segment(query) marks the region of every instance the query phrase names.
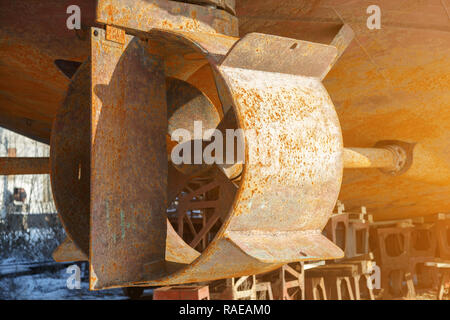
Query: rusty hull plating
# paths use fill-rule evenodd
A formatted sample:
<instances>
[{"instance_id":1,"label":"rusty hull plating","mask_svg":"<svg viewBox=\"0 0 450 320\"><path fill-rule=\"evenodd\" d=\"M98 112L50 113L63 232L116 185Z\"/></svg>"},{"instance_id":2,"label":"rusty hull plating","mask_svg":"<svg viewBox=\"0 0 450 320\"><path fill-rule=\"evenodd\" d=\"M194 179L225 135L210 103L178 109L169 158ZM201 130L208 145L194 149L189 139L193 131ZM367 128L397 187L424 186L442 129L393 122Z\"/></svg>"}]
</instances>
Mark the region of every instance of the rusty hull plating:
<instances>
[{"instance_id":1,"label":"rusty hull plating","mask_svg":"<svg viewBox=\"0 0 450 320\"><path fill-rule=\"evenodd\" d=\"M363 1L339 0L297 0L286 2L281 7L276 1L256 0L242 0L235 3L241 36L254 32L267 33L322 43L330 43L342 24L347 24L355 31L355 39L323 81L335 105L341 125L345 146L371 148L380 140L396 140L414 144L414 158L408 171L398 176L386 175L377 168L359 169L345 169L342 186L339 198L345 205L347 210L355 210L363 205L378 220L400 219L430 215L450 211L450 163L449 159L450 123L449 103L450 99L450 22L448 14L450 7L449 1L433 0L428 1L412 0L381 0L376 3L382 10L381 29L370 30L366 24L368 16L366 10L370 3Z\"/></svg>"}]
</instances>

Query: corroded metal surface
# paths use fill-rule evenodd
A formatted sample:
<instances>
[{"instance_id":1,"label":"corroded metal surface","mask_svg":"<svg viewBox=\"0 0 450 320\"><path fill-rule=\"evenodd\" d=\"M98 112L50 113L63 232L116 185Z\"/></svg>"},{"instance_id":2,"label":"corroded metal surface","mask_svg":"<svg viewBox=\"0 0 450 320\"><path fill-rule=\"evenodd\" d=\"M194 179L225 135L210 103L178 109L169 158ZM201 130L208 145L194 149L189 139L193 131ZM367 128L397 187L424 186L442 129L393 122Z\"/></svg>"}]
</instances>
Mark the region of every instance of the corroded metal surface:
<instances>
[{"instance_id":1,"label":"corroded metal surface","mask_svg":"<svg viewBox=\"0 0 450 320\"><path fill-rule=\"evenodd\" d=\"M176 1L195 4L199 4L224 9L228 11L233 14L235 14L235 0L174 0Z\"/></svg>"},{"instance_id":2,"label":"corroded metal surface","mask_svg":"<svg viewBox=\"0 0 450 320\"><path fill-rule=\"evenodd\" d=\"M394 168L396 160L395 155L393 152L386 148L344 148L344 168Z\"/></svg>"},{"instance_id":3,"label":"corroded metal surface","mask_svg":"<svg viewBox=\"0 0 450 320\"><path fill-rule=\"evenodd\" d=\"M353 28L356 37L324 82L335 104L342 125L345 142L349 146L372 147L378 140L389 139L416 143L414 162L406 174L396 177L387 176L377 169L346 171L341 196L348 208L370 203L368 209L380 220L449 211L450 173L447 154L448 130L448 84L450 45L448 11L450 7L448 0L401 0L397 1L381 0L377 2L382 11L382 28L378 30L367 29L367 3L348 0L327 0L321 1L299 0L280 2L269 0L240 0L235 4L242 36L253 31L321 43L330 44L345 22ZM55 66L54 61L59 59L82 62L89 56L89 35L85 28L94 24L96 2L88 0L75 0L69 3L80 6L83 29L77 32L66 28L68 2L56 0L34 1L3 1L0 13L0 85L0 125L43 142L49 142L52 121L64 99L69 83L68 79Z\"/></svg>"},{"instance_id":4,"label":"corroded metal surface","mask_svg":"<svg viewBox=\"0 0 450 320\"><path fill-rule=\"evenodd\" d=\"M340 198L349 210L365 205L377 221L426 215L450 210L450 168L448 142L450 138L450 114L449 110L450 92L448 88L450 69L450 24L448 14L450 2L437 0L425 1L416 0L376 1L381 10L381 29L370 30L367 26L367 7L371 4L363 1L337 0L314 1L302 0L289 1L280 6L278 2L267 0L241 0L236 3L241 35L253 32L259 32L329 44L345 22L355 31L355 38L325 79L324 83L335 105L342 128L345 146L372 147L380 140L398 140L415 144L413 162L408 171L398 176L387 175L378 169L345 170Z\"/></svg>"},{"instance_id":5,"label":"corroded metal surface","mask_svg":"<svg viewBox=\"0 0 450 320\"><path fill-rule=\"evenodd\" d=\"M189 77L187 81L198 89L207 96L216 108L219 115L221 119L223 116L223 110L222 105L217 92L217 89L210 84L214 83L214 76L211 67L207 64L206 64Z\"/></svg>"},{"instance_id":6,"label":"corroded metal surface","mask_svg":"<svg viewBox=\"0 0 450 320\"><path fill-rule=\"evenodd\" d=\"M52 255L53 259L57 262L61 262L82 261L87 261L88 259L87 255L82 252L73 242L69 237L65 237L67 238L56 248Z\"/></svg>"},{"instance_id":7,"label":"corroded metal surface","mask_svg":"<svg viewBox=\"0 0 450 320\"><path fill-rule=\"evenodd\" d=\"M238 5L242 34L250 35L236 43L236 38L220 36L216 33L237 35L236 19L223 10L215 11L199 6L158 1L100 1L99 21L124 28L134 35L153 40L150 52L176 52L165 59L164 72L180 80L192 79L209 61L219 93L206 94L216 106L235 110L241 128L255 128L258 133L274 119L287 128L297 119L305 129L283 131L282 144L274 145L275 137L266 135L264 140L271 151L277 152L283 166L272 170L263 164L269 157L254 148L255 137L246 135L246 167L227 222L201 256L184 242L169 225L164 249L159 238L153 250L175 264L152 264L152 258L144 269L151 273L134 279L117 276L119 268L113 264L107 272L110 282L97 283L97 287L127 283L137 285L178 283L249 274L275 269L284 260L312 259L340 253L320 236L319 231L326 217L325 210L337 196L342 166L341 141L329 129L338 126L328 95L318 80L327 75L324 83L337 107L347 146L373 147L380 140L400 140L414 146L414 160L401 176L388 176L376 169L346 171L340 196L349 209L365 203L378 219L427 214L449 210L450 173L448 157L449 123L448 103L449 45L448 1L379 1L382 13L382 30L369 30L366 25L366 3L349 0L289 1L280 6L275 0L241 0ZM54 65L56 59L84 61L88 54L89 41L83 41L83 36L65 29L65 7L58 1L41 1L38 5L16 0L7 5L0 15L2 41L0 60L1 93L0 124L47 142L51 122L68 86L68 81ZM88 169L83 163L86 152L81 145L72 153L84 123L77 116L69 124L77 98L73 94L73 101L65 104L67 112L59 115L52 135L60 139L55 150L59 160L52 163L52 180L56 202L64 223L76 243L86 251L89 211L78 207L89 193L84 180ZM105 183L121 181L121 170L105 173L105 181L95 172L99 186L113 187ZM111 255L128 262L122 246L111 248L104 241L102 255ZM168 180L178 183L190 178L169 167ZM132 154L129 161L137 166L137 170L151 166ZM119 43L102 42L106 52L121 51ZM348 44L348 49L328 75L329 68ZM150 154L139 140L144 159L163 153ZM347 24L355 31L356 41L350 43L351 33L342 24ZM93 10L85 10L87 2L81 1L83 17L91 15ZM250 32L276 33L280 37L263 37ZM50 17L48 25L36 20L43 13ZM122 142L129 132L124 130L113 137ZM156 268L165 271L157 280L151 272ZM160 20L147 19L152 10L159 14ZM115 146L111 137L104 137L105 146ZM125 110L115 120L130 120ZM171 17L169 5L182 9ZM136 275L143 260L131 265ZM166 132L162 129L155 136L164 140ZM298 62L295 52L305 54ZM157 8L150 9L150 3L160 3ZM116 152L111 158L120 158L123 154ZM173 31L161 33L155 27ZM168 194L176 194L176 190L169 187ZM175 51L184 47L188 49L179 54ZM317 42L312 44L292 38ZM120 213L115 225L120 227ZM273 195L264 197L268 189Z\"/></svg>"},{"instance_id":8,"label":"corroded metal surface","mask_svg":"<svg viewBox=\"0 0 450 320\"><path fill-rule=\"evenodd\" d=\"M197 5L171 1L159 0L99 0L97 7L97 19L98 23L113 25L120 27L144 31L149 31L154 28L159 29L167 29L192 32L217 33L233 36L238 36L238 25L237 18L230 14L224 11Z\"/></svg>"},{"instance_id":9,"label":"corroded metal surface","mask_svg":"<svg viewBox=\"0 0 450 320\"><path fill-rule=\"evenodd\" d=\"M195 143L197 133L195 131L195 123L201 124L202 132L205 133L209 130L216 128L220 120L219 107L214 106L207 96L188 82L172 78L167 78L166 83L167 88L166 93L167 98L168 128L167 138L168 144L167 151L170 162L174 147L178 144L177 139L181 138L175 134L177 130L181 129L186 133L190 133L190 139L182 142L190 145ZM188 175L205 171L207 167L203 165L196 166L184 164L178 164L174 167Z\"/></svg>"},{"instance_id":10,"label":"corroded metal surface","mask_svg":"<svg viewBox=\"0 0 450 320\"><path fill-rule=\"evenodd\" d=\"M275 65L264 71L252 71L252 51L243 53L242 48L258 45L255 41L275 40L286 45L295 40L275 38L264 39L259 35L243 40L221 59L214 53L222 46L230 48L235 41L220 37L199 37L195 34L154 31L149 36L153 40L158 39L169 44L174 40L180 47L184 44L205 55L214 70L222 104L231 101L238 120L238 127L250 131L245 136L246 142L245 155L246 163L239 187L225 198L234 199L232 205L229 200L222 203L225 207L220 210L224 222L213 240L195 260L188 261L196 256L186 251L181 261L188 264L178 265L177 252L172 252L175 263L151 263L144 272L134 277L121 276L102 262L105 268L102 279L97 271L91 279L91 287L96 289L115 286L148 285L157 285L204 281L274 270L285 262L334 258L342 257L342 251L323 236L321 232L336 201L342 174L342 141L338 122L331 100L320 82L320 78L329 68L337 49L323 46L323 50L333 52L325 62L316 59L314 78L305 69L305 76L294 70L294 74L287 74L288 68L280 68L284 73L278 73ZM187 177L169 167L169 198L176 194L170 185L174 181L183 181ZM171 251L176 250L175 244L182 245L181 238L168 228L166 241L171 243ZM189 243L195 247L204 234L200 229ZM91 270L100 270L96 261L100 261L91 251ZM117 248L105 247L104 253L112 259L114 252L121 252ZM264 130L274 125L279 136ZM113 68L102 70L102 76L113 73ZM101 233L91 234L94 242L101 238ZM133 245L124 238L123 245L129 248ZM227 181L225 175L218 169L217 174ZM303 58L314 63L306 52ZM93 209L93 220L99 218ZM286 61L285 65L293 65L294 61ZM308 52L314 55L321 48ZM208 47L214 50L209 54ZM261 54L273 54L265 51ZM239 60L246 64L239 65ZM270 157L271 152L277 156ZM228 180L230 186L235 185ZM256 131L256 136L250 133Z\"/></svg>"},{"instance_id":11,"label":"corroded metal surface","mask_svg":"<svg viewBox=\"0 0 450 320\"><path fill-rule=\"evenodd\" d=\"M69 85L69 81L56 65L55 61L60 59L81 62L87 59L89 52L89 42L79 38L76 32L67 28L66 21L69 16L66 12L68 5L78 5L82 11L81 20L83 26L94 24L95 10L95 1L87 0L77 0L69 1L49 0L41 1L17 0L15 1L1 1L0 20L0 125L31 138L49 144L52 122L66 94Z\"/></svg>"},{"instance_id":12,"label":"corroded metal surface","mask_svg":"<svg viewBox=\"0 0 450 320\"><path fill-rule=\"evenodd\" d=\"M175 79L170 78L166 81L167 93L168 134L171 136L176 129L184 129L190 132L192 137L194 136L194 121L202 121L202 126L204 131L216 128L220 120L219 113L207 96L206 96L199 90L187 82Z\"/></svg>"},{"instance_id":13,"label":"corroded metal surface","mask_svg":"<svg viewBox=\"0 0 450 320\"><path fill-rule=\"evenodd\" d=\"M284 74L253 70L254 63L258 64L265 59L266 50L254 55L258 58L242 57L243 66L235 65L242 53L239 48L246 45L246 36L232 50L219 68L231 90L240 126L245 132L252 130L257 134L253 137L246 135L246 163L240 187L240 192L234 206L234 216L231 220L229 229L244 236L250 229L263 234L261 243L273 241L274 247L281 248L277 246L277 233L290 232L301 238L299 234L307 230L313 233L322 229L329 217L339 192L342 170L342 143L339 125L332 102L319 80L323 72L317 71L315 80L306 69L305 76L298 76L297 69L292 69L292 74ZM264 252L263 245L255 256L267 261L276 261L293 259L299 253L279 250L278 254L270 251ZM306 256L315 256L314 247L303 246L300 239L296 247L305 248ZM317 60L315 70L327 70L328 66ZM311 61L309 56L291 57L301 65L301 59ZM255 35L249 35L249 40L255 48L260 47L254 43ZM266 36L266 40L260 37L261 42L269 44L272 40L270 36ZM290 39L283 39L285 44L294 42ZM273 126L274 131L264 131ZM291 61L284 61L284 65L289 65ZM278 212L284 212L281 220ZM238 246L244 244L237 240ZM229 58L233 66L228 65Z\"/></svg>"},{"instance_id":14,"label":"corroded metal surface","mask_svg":"<svg viewBox=\"0 0 450 320\"><path fill-rule=\"evenodd\" d=\"M335 63L339 59L346 50L354 38L354 32L352 28L348 25L344 24L332 41L330 44L331 45L337 48L338 54L335 59Z\"/></svg>"},{"instance_id":15,"label":"corroded metal surface","mask_svg":"<svg viewBox=\"0 0 450 320\"><path fill-rule=\"evenodd\" d=\"M283 73L323 79L330 69L337 55L337 51L336 47L315 43L269 35L254 33L247 35L244 39L238 42L233 50L233 54L226 57L226 65L230 67L236 67L258 71Z\"/></svg>"},{"instance_id":16,"label":"corroded metal surface","mask_svg":"<svg viewBox=\"0 0 450 320\"><path fill-rule=\"evenodd\" d=\"M52 175L52 183L55 194L55 200L59 213L67 231L77 244L87 255L89 251L89 193L89 177L90 173L89 160L89 107L90 64L88 60L79 70L75 76L65 102L54 124L51 153L53 170ZM168 107L171 115L183 113L183 121L199 119L205 120L206 127L215 127L219 119L220 106L213 107L207 98L194 88L188 84L175 79L168 79ZM166 261L178 263L191 263L199 254L183 241L176 233L170 224L167 225ZM169 199L173 199L181 190L177 189L185 184L184 180L189 179L170 166L169 173ZM175 125L177 117L170 117L168 123ZM175 89L183 87L181 91Z\"/></svg>"},{"instance_id":17,"label":"corroded metal surface","mask_svg":"<svg viewBox=\"0 0 450 320\"><path fill-rule=\"evenodd\" d=\"M1 1L0 23L0 126L45 143L49 144L52 126L52 122L65 98L70 81L56 65L55 61L66 60L64 61L82 62L86 60L90 53L89 28L96 25L96 1L88 0L74 0L70 1L50 0L41 1L31 0ZM211 28L217 32L229 30L233 30L237 34L237 19L223 10L201 7L201 12L208 12L209 18L198 23L207 27L209 22L214 23L215 11L222 11L217 14L220 19ZM68 5L77 5L81 10L81 30L71 30L67 28L66 23L70 15L66 13ZM229 1L212 0L227 5ZM137 2L130 6L134 8ZM229 27L228 22L234 22Z\"/></svg>"},{"instance_id":18,"label":"corroded metal surface","mask_svg":"<svg viewBox=\"0 0 450 320\"><path fill-rule=\"evenodd\" d=\"M0 175L14 175L37 174L50 174L50 167L49 158L44 157L42 158L3 157L0 157Z\"/></svg>"},{"instance_id":19,"label":"corroded metal surface","mask_svg":"<svg viewBox=\"0 0 450 320\"><path fill-rule=\"evenodd\" d=\"M29 118L24 118L20 116L13 115L6 113L0 114L0 126L7 129L37 141L47 144L50 142L51 124L47 122L32 120Z\"/></svg>"},{"instance_id":20,"label":"corroded metal surface","mask_svg":"<svg viewBox=\"0 0 450 320\"><path fill-rule=\"evenodd\" d=\"M91 31L92 89L91 122L91 243L90 252L91 288L99 288L157 276L160 271L152 269L165 261L166 236L167 180L168 175L166 145L167 121L165 77L162 58L148 53L146 43L131 36L126 36L126 42L122 45L105 40L105 31L94 27Z\"/></svg>"},{"instance_id":21,"label":"corroded metal surface","mask_svg":"<svg viewBox=\"0 0 450 320\"><path fill-rule=\"evenodd\" d=\"M89 202L90 194L90 75L91 63L89 59L80 66L75 75L67 93L66 97L53 123L50 151L51 181L55 205L66 231L74 242L86 256L89 252L89 236L90 224L89 219L90 207Z\"/></svg>"}]
</instances>

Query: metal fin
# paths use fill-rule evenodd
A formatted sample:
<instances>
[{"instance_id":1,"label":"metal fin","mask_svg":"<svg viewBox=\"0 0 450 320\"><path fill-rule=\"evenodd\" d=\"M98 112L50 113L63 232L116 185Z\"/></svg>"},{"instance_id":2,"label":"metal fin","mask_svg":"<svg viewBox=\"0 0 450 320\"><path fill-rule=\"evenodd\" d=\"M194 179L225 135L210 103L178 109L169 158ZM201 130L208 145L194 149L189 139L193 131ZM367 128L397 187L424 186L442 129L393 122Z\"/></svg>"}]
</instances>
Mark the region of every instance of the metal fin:
<instances>
[{"instance_id":1,"label":"metal fin","mask_svg":"<svg viewBox=\"0 0 450 320\"><path fill-rule=\"evenodd\" d=\"M162 58L147 52L147 43L126 34L124 45L106 40L104 29L92 28L92 97L91 124L92 128L91 165L91 244L90 248L91 278L91 289L101 289L106 287L130 285L152 275L147 273L159 271L152 267L165 263L167 223L166 219L167 197L167 178L168 174L166 146L167 118L165 77Z\"/></svg>"},{"instance_id":2,"label":"metal fin","mask_svg":"<svg viewBox=\"0 0 450 320\"><path fill-rule=\"evenodd\" d=\"M270 35L255 33L250 33L237 42L222 62L222 66L270 72L275 72L316 78L323 79L331 68L338 54L338 49L334 46Z\"/></svg>"},{"instance_id":3,"label":"metal fin","mask_svg":"<svg viewBox=\"0 0 450 320\"><path fill-rule=\"evenodd\" d=\"M66 237L66 238L55 250L52 255L53 259L57 262L62 262L83 261L87 261L88 257L79 249L69 237Z\"/></svg>"},{"instance_id":4,"label":"metal fin","mask_svg":"<svg viewBox=\"0 0 450 320\"><path fill-rule=\"evenodd\" d=\"M339 58L340 58L352 41L355 35L354 31L352 29L348 24L344 24L333 40L330 45L336 47L338 51L338 53L335 59L332 64L332 67L336 62Z\"/></svg>"},{"instance_id":5,"label":"metal fin","mask_svg":"<svg viewBox=\"0 0 450 320\"><path fill-rule=\"evenodd\" d=\"M299 231L277 232L245 231L229 231L226 236L236 245L247 254L260 261L266 263L285 263L297 261L305 261L335 259L341 258L345 255L342 250L318 231Z\"/></svg>"}]
</instances>

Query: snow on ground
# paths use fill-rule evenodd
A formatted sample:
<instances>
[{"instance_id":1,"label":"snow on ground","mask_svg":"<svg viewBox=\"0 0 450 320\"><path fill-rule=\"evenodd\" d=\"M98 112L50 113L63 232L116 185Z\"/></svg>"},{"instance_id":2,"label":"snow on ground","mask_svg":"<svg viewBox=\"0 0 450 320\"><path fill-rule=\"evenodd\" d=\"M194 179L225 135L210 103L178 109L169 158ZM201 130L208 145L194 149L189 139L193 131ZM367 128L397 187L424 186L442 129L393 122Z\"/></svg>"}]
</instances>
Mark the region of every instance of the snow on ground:
<instances>
[{"instance_id":1,"label":"snow on ground","mask_svg":"<svg viewBox=\"0 0 450 320\"><path fill-rule=\"evenodd\" d=\"M15 259L17 261L39 261L52 259L52 254L65 237L63 229L54 227L56 228L30 228L26 230L14 230L7 232L0 232L0 264L7 263L5 260Z\"/></svg>"},{"instance_id":2,"label":"snow on ground","mask_svg":"<svg viewBox=\"0 0 450 320\"><path fill-rule=\"evenodd\" d=\"M98 291L89 291L87 279L82 279L80 289L68 289L67 284L67 280L71 275L67 273L65 268L54 272L47 272L31 275L11 275L0 277L0 300L60 300L99 299L103 300L108 299L128 299L123 294L121 289L114 289Z\"/></svg>"},{"instance_id":3,"label":"snow on ground","mask_svg":"<svg viewBox=\"0 0 450 320\"><path fill-rule=\"evenodd\" d=\"M0 300L48 300L61 299L65 300L80 299L128 299L123 294L121 289L117 289L97 291L88 291L88 270L87 265L82 265L81 274L81 288L69 290L66 282L73 273L67 273L67 264L55 267L51 255L54 250L64 238L64 232L57 226L52 228L31 228L24 230L0 232ZM51 267L43 267L38 270L34 269L35 264L44 263Z\"/></svg>"}]
</instances>

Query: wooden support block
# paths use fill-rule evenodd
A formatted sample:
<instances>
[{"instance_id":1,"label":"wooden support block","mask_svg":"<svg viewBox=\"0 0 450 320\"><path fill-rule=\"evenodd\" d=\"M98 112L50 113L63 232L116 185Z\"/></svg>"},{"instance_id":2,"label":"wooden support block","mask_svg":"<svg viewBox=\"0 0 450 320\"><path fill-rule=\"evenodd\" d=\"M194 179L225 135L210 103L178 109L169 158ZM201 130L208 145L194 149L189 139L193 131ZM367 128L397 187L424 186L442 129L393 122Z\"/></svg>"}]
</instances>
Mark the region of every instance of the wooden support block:
<instances>
[{"instance_id":1,"label":"wooden support block","mask_svg":"<svg viewBox=\"0 0 450 320\"><path fill-rule=\"evenodd\" d=\"M249 276L246 276L234 278L230 278L218 281L213 281L211 287L212 293L210 294L212 299L217 300L272 300L277 299L277 283L272 283L270 281L260 281L254 274Z\"/></svg>"},{"instance_id":2,"label":"wooden support block","mask_svg":"<svg viewBox=\"0 0 450 320\"><path fill-rule=\"evenodd\" d=\"M395 225L398 228L409 228L414 227L414 223L413 225L412 221L406 221L404 222L400 222Z\"/></svg>"},{"instance_id":3,"label":"wooden support block","mask_svg":"<svg viewBox=\"0 0 450 320\"><path fill-rule=\"evenodd\" d=\"M358 274L370 274L373 269L373 261L369 260L359 260L361 261L356 261L348 262L355 265L356 265L358 269Z\"/></svg>"},{"instance_id":4,"label":"wooden support block","mask_svg":"<svg viewBox=\"0 0 450 320\"><path fill-rule=\"evenodd\" d=\"M345 211L345 207L343 203L342 202L338 200L336 205L337 207L337 213L340 214L344 212Z\"/></svg>"},{"instance_id":5,"label":"wooden support block","mask_svg":"<svg viewBox=\"0 0 450 320\"><path fill-rule=\"evenodd\" d=\"M307 278L305 279L306 297L307 300L327 300L327 296L326 291L324 278L322 277L310 277L312 278Z\"/></svg>"},{"instance_id":6,"label":"wooden support block","mask_svg":"<svg viewBox=\"0 0 450 320\"><path fill-rule=\"evenodd\" d=\"M271 282L261 282L256 284L256 292L266 292L267 294L265 301L266 300L273 300L273 294L272 289Z\"/></svg>"},{"instance_id":7,"label":"wooden support block","mask_svg":"<svg viewBox=\"0 0 450 320\"><path fill-rule=\"evenodd\" d=\"M400 228L404 228L413 227L413 220L411 219L402 219L400 220L392 220L378 221L370 223L370 226L373 227L383 227L394 226Z\"/></svg>"},{"instance_id":8,"label":"wooden support block","mask_svg":"<svg viewBox=\"0 0 450 320\"><path fill-rule=\"evenodd\" d=\"M433 222L450 219L450 213L436 213L438 214L428 215L420 218L423 218L425 222Z\"/></svg>"},{"instance_id":9,"label":"wooden support block","mask_svg":"<svg viewBox=\"0 0 450 320\"><path fill-rule=\"evenodd\" d=\"M353 216L349 215L349 223L369 223L369 221L361 217L362 218L356 218Z\"/></svg>"},{"instance_id":10,"label":"wooden support block","mask_svg":"<svg viewBox=\"0 0 450 320\"><path fill-rule=\"evenodd\" d=\"M361 300L361 290L360 283L361 275L356 275L351 278L352 285L353 284L352 288L354 293L355 299L356 300Z\"/></svg>"},{"instance_id":11,"label":"wooden support block","mask_svg":"<svg viewBox=\"0 0 450 320\"><path fill-rule=\"evenodd\" d=\"M427 266L441 268L450 268L450 260L434 259L434 261L425 262L426 267Z\"/></svg>"},{"instance_id":12,"label":"wooden support block","mask_svg":"<svg viewBox=\"0 0 450 320\"><path fill-rule=\"evenodd\" d=\"M439 252L439 257L443 259L450 259L450 245L448 237L450 228L450 220L440 220L435 222L435 232L437 240Z\"/></svg>"},{"instance_id":13,"label":"wooden support block","mask_svg":"<svg viewBox=\"0 0 450 320\"><path fill-rule=\"evenodd\" d=\"M348 213L341 213L339 214L333 214L329 219L327 223L322 232L325 236L335 244L341 248L345 253L346 251L347 239L347 235L349 231L348 228Z\"/></svg>"},{"instance_id":14,"label":"wooden support block","mask_svg":"<svg viewBox=\"0 0 450 320\"><path fill-rule=\"evenodd\" d=\"M257 298L257 293L256 278L255 274L250 276L244 276L239 278L235 278L227 279L227 284L231 287L233 300L245 299L256 300Z\"/></svg>"},{"instance_id":15,"label":"wooden support block","mask_svg":"<svg viewBox=\"0 0 450 320\"><path fill-rule=\"evenodd\" d=\"M417 287L421 289L427 288L434 289L438 287L439 283L439 269L435 266L428 266L424 260L416 259L412 259L412 270L414 271L413 276L417 282Z\"/></svg>"},{"instance_id":16,"label":"wooden support block","mask_svg":"<svg viewBox=\"0 0 450 320\"><path fill-rule=\"evenodd\" d=\"M350 214L348 214L349 218L349 222L365 222L366 220L365 221L365 216L361 214L348 213Z\"/></svg>"},{"instance_id":17,"label":"wooden support block","mask_svg":"<svg viewBox=\"0 0 450 320\"><path fill-rule=\"evenodd\" d=\"M306 271L306 276L309 277L351 277L358 274L358 266L354 264L329 264Z\"/></svg>"},{"instance_id":18,"label":"wooden support block","mask_svg":"<svg viewBox=\"0 0 450 320\"><path fill-rule=\"evenodd\" d=\"M425 223L425 218L423 217L416 217L412 218L413 223L416 224L421 224Z\"/></svg>"},{"instance_id":19,"label":"wooden support block","mask_svg":"<svg viewBox=\"0 0 450 320\"><path fill-rule=\"evenodd\" d=\"M304 267L303 265L304 270L307 270L315 268L320 266L325 265L325 261L321 260L323 261L309 262L311 263L304 263Z\"/></svg>"},{"instance_id":20,"label":"wooden support block","mask_svg":"<svg viewBox=\"0 0 450 320\"><path fill-rule=\"evenodd\" d=\"M408 272L406 273L405 274L405 278L407 289L407 298L415 298L416 295L413 281L412 274Z\"/></svg>"},{"instance_id":21,"label":"wooden support block","mask_svg":"<svg viewBox=\"0 0 450 320\"><path fill-rule=\"evenodd\" d=\"M361 208L361 212L360 213L352 212L347 212L348 215L350 220L356 220L359 222L373 222L373 216L367 213L366 207L362 206Z\"/></svg>"},{"instance_id":22,"label":"wooden support block","mask_svg":"<svg viewBox=\"0 0 450 320\"><path fill-rule=\"evenodd\" d=\"M346 277L330 276L326 275L325 278L325 285L327 289L327 293L328 299L335 300L355 300L352 287L350 277Z\"/></svg>"},{"instance_id":23,"label":"wooden support block","mask_svg":"<svg viewBox=\"0 0 450 320\"><path fill-rule=\"evenodd\" d=\"M346 258L342 260L342 263L346 263L356 261L373 260L374 260L374 256L373 252L368 252L368 253L355 256L350 258Z\"/></svg>"},{"instance_id":24,"label":"wooden support block","mask_svg":"<svg viewBox=\"0 0 450 320\"><path fill-rule=\"evenodd\" d=\"M343 278L338 277L336 282L337 288L337 299L342 301L345 297L342 284L344 284L344 288L347 292L347 296L348 300L355 300L351 284L350 279L349 277L341 277Z\"/></svg>"},{"instance_id":25,"label":"wooden support block","mask_svg":"<svg viewBox=\"0 0 450 320\"><path fill-rule=\"evenodd\" d=\"M345 258L350 258L362 254L369 252L369 232L370 226L367 220L355 220L351 219L353 220L349 220L348 226L347 239L346 247Z\"/></svg>"},{"instance_id":26,"label":"wooden support block","mask_svg":"<svg viewBox=\"0 0 450 320\"><path fill-rule=\"evenodd\" d=\"M289 264L285 265L280 268L280 286L281 298L284 300L305 300L305 273L302 262L297 264ZM294 269L294 267L298 267L299 270Z\"/></svg>"},{"instance_id":27,"label":"wooden support block","mask_svg":"<svg viewBox=\"0 0 450 320\"><path fill-rule=\"evenodd\" d=\"M368 300L375 300L375 297L373 292L373 288L367 284L370 282L370 275L368 274L364 274L363 276L362 274L360 281L359 280L360 297L361 299L361 292L367 291L367 296L366 296Z\"/></svg>"},{"instance_id":28,"label":"wooden support block","mask_svg":"<svg viewBox=\"0 0 450 320\"><path fill-rule=\"evenodd\" d=\"M447 284L450 283L450 269L446 269L442 271L442 276L438 291L437 296L437 300L443 300L444 297Z\"/></svg>"},{"instance_id":29,"label":"wooden support block","mask_svg":"<svg viewBox=\"0 0 450 320\"><path fill-rule=\"evenodd\" d=\"M153 295L153 300L210 300L209 291L209 286L174 286L172 287L163 287L155 289Z\"/></svg>"}]
</instances>

